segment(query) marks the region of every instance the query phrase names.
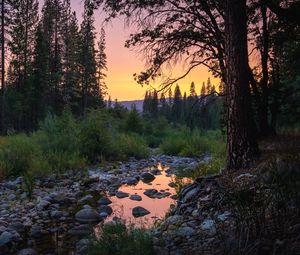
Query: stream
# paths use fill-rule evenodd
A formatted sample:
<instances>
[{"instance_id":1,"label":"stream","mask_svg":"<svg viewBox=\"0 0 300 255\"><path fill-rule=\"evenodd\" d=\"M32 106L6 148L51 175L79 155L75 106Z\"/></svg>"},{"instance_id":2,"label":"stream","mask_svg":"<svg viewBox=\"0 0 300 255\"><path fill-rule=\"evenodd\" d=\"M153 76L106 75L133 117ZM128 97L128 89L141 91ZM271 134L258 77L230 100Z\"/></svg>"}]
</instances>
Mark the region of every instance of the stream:
<instances>
[{"instance_id":1,"label":"stream","mask_svg":"<svg viewBox=\"0 0 300 255\"><path fill-rule=\"evenodd\" d=\"M127 162L110 163L92 168L88 171L71 172L59 177L54 176L44 179L37 179L32 201L28 200L24 191L21 178L11 181L7 181L0 184L0 254L21 254L22 249L29 249L39 254L80 254L88 237L100 231L104 223L117 219L123 221L128 225L137 227L150 228L158 221L164 218L170 207L175 204L176 194L176 185L175 180L177 168L193 168L197 163L196 159L180 157L174 157L161 155L146 159L138 160L132 159Z\"/></svg>"}]
</instances>

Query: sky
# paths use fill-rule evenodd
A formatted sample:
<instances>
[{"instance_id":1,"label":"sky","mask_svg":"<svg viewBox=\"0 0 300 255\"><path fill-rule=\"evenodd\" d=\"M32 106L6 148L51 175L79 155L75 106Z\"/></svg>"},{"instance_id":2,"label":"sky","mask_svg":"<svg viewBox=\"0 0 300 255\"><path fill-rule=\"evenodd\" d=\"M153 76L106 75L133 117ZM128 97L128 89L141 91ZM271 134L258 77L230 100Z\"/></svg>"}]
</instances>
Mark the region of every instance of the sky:
<instances>
[{"instance_id":1,"label":"sky","mask_svg":"<svg viewBox=\"0 0 300 255\"><path fill-rule=\"evenodd\" d=\"M117 99L120 101L144 99L145 91L150 88L148 86L142 87L134 80L133 74L138 73L145 69L145 61L142 56L137 54L137 52L132 49L125 48L124 45L126 40L133 31L126 27L121 19L115 19L111 22L104 25L106 33L106 43L107 65L108 69L106 81L108 89L108 93L111 97L112 100ZM203 82L206 82L209 76L211 78L212 84L217 85L219 84L218 79L214 79L211 74L209 74L206 67L200 67L190 73L185 79L178 82L180 86L182 93L186 92L188 93L191 82L195 82L197 94L200 94L200 90ZM71 0L72 9L76 11L78 19L81 23L83 10L83 0ZM95 13L95 26L98 33L99 33L102 26L105 15L98 9ZM163 71L167 74L172 73L173 77L180 76L184 70L184 65L180 65L172 70L170 69L166 69ZM152 84L152 86L157 88L159 85L159 80L156 84Z\"/></svg>"}]
</instances>

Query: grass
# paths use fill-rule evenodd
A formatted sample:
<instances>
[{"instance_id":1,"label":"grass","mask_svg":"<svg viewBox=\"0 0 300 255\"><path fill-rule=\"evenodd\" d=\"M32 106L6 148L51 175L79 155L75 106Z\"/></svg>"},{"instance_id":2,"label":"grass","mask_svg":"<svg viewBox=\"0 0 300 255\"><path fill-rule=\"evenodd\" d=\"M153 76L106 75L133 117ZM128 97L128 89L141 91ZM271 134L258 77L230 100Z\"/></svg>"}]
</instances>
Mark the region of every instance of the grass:
<instances>
[{"instance_id":1,"label":"grass","mask_svg":"<svg viewBox=\"0 0 300 255\"><path fill-rule=\"evenodd\" d=\"M204 154L209 153L217 157L224 157L225 153L225 140L220 131L206 131L206 132L198 130L197 129L191 132L185 129L175 131L167 136L165 140L162 143L160 147L163 153L171 155L175 155L193 157L198 157Z\"/></svg>"},{"instance_id":2,"label":"grass","mask_svg":"<svg viewBox=\"0 0 300 255\"><path fill-rule=\"evenodd\" d=\"M113 224L108 224L104 225L102 231L101 235L99 239L94 241L93 244L88 253L90 255L133 255L131 254L140 255L154 255L153 244L151 235L147 231L143 229L139 229L127 228L125 224L121 223L117 223Z\"/></svg>"},{"instance_id":3,"label":"grass","mask_svg":"<svg viewBox=\"0 0 300 255\"><path fill-rule=\"evenodd\" d=\"M143 137L139 134L126 132L119 127L120 120L115 119L105 111L91 111L85 120L76 119L69 113L65 113L59 117L50 115L41 123L38 131L30 134L20 134L0 137L0 178L6 178L12 176L42 176L51 173L59 174L69 170L82 169L89 165L108 160L125 160L131 157L142 158L147 157L149 152L148 147Z\"/></svg>"}]
</instances>

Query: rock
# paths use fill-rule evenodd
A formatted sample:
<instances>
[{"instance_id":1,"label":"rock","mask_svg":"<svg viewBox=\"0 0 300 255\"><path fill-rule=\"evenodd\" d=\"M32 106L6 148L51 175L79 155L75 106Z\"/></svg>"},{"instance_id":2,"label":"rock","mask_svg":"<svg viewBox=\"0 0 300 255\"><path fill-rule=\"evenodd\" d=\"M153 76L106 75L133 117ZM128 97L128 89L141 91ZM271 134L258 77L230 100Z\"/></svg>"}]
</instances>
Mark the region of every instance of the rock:
<instances>
[{"instance_id":1,"label":"rock","mask_svg":"<svg viewBox=\"0 0 300 255\"><path fill-rule=\"evenodd\" d=\"M142 197L140 195L134 194L136 195L132 195L129 197L131 200L138 201L142 201Z\"/></svg>"},{"instance_id":2,"label":"rock","mask_svg":"<svg viewBox=\"0 0 300 255\"><path fill-rule=\"evenodd\" d=\"M9 225L9 229L16 230L14 231L20 232L24 232L24 228L25 228L23 224L21 222L15 221L17 222L14 222Z\"/></svg>"},{"instance_id":3,"label":"rock","mask_svg":"<svg viewBox=\"0 0 300 255\"><path fill-rule=\"evenodd\" d=\"M202 223L200 227L201 227L202 230L207 232L211 234L215 234L216 233L215 222L213 220L209 219L205 219Z\"/></svg>"},{"instance_id":4,"label":"rock","mask_svg":"<svg viewBox=\"0 0 300 255\"><path fill-rule=\"evenodd\" d=\"M18 255L38 255L38 253L34 250L30 248L26 248L28 249L23 249L18 252Z\"/></svg>"},{"instance_id":5,"label":"rock","mask_svg":"<svg viewBox=\"0 0 300 255\"><path fill-rule=\"evenodd\" d=\"M129 193L124 192L120 191L119 191L117 192L116 193L116 197L121 199L122 198L129 197Z\"/></svg>"},{"instance_id":6,"label":"rock","mask_svg":"<svg viewBox=\"0 0 300 255\"><path fill-rule=\"evenodd\" d=\"M112 203L112 202L109 198L105 197L103 197L99 199L98 202L99 205L108 205Z\"/></svg>"},{"instance_id":7,"label":"rock","mask_svg":"<svg viewBox=\"0 0 300 255\"><path fill-rule=\"evenodd\" d=\"M181 227L176 231L176 235L183 237L189 237L195 234L196 231L193 228L186 226L182 227Z\"/></svg>"},{"instance_id":8,"label":"rock","mask_svg":"<svg viewBox=\"0 0 300 255\"><path fill-rule=\"evenodd\" d=\"M143 194L151 198L154 198L155 194L159 192L155 189L148 189L146 190L145 190Z\"/></svg>"},{"instance_id":9,"label":"rock","mask_svg":"<svg viewBox=\"0 0 300 255\"><path fill-rule=\"evenodd\" d=\"M13 241L14 237L10 232L4 231L6 232L3 232L0 236L0 247L5 245L8 244Z\"/></svg>"},{"instance_id":10,"label":"rock","mask_svg":"<svg viewBox=\"0 0 300 255\"><path fill-rule=\"evenodd\" d=\"M78 222L85 223L97 223L101 221L102 219L98 213L95 209L87 208L88 209L83 209L77 212L75 216L75 218Z\"/></svg>"},{"instance_id":11,"label":"rock","mask_svg":"<svg viewBox=\"0 0 300 255\"><path fill-rule=\"evenodd\" d=\"M51 203L50 202L45 200L41 200L37 205L37 209L39 210L43 210L47 208Z\"/></svg>"},{"instance_id":12,"label":"rock","mask_svg":"<svg viewBox=\"0 0 300 255\"><path fill-rule=\"evenodd\" d=\"M178 187L177 186L177 184L173 182L171 182L167 185L172 188Z\"/></svg>"},{"instance_id":13,"label":"rock","mask_svg":"<svg viewBox=\"0 0 300 255\"><path fill-rule=\"evenodd\" d=\"M200 185L196 183L189 185L184 188L181 193L180 198L180 199L182 203L186 203L194 199L194 195L195 196L199 193L200 189Z\"/></svg>"},{"instance_id":14,"label":"rock","mask_svg":"<svg viewBox=\"0 0 300 255\"><path fill-rule=\"evenodd\" d=\"M55 219L58 219L62 217L63 216L63 212L56 210L50 212L50 216Z\"/></svg>"},{"instance_id":15,"label":"rock","mask_svg":"<svg viewBox=\"0 0 300 255\"><path fill-rule=\"evenodd\" d=\"M173 225L180 224L184 219L184 217L180 215L174 215L169 217L165 220L165 224L168 225Z\"/></svg>"},{"instance_id":16,"label":"rock","mask_svg":"<svg viewBox=\"0 0 300 255\"><path fill-rule=\"evenodd\" d=\"M83 254L87 254L88 248L89 250L90 240L88 239L82 239L76 243L76 254L80 255Z\"/></svg>"},{"instance_id":17,"label":"rock","mask_svg":"<svg viewBox=\"0 0 300 255\"><path fill-rule=\"evenodd\" d=\"M125 184L130 185L136 185L139 181L137 178L133 177L129 177L124 180Z\"/></svg>"},{"instance_id":18,"label":"rock","mask_svg":"<svg viewBox=\"0 0 300 255\"><path fill-rule=\"evenodd\" d=\"M157 169L154 169L150 171L152 173L150 174L156 175L160 175L161 173L161 171Z\"/></svg>"},{"instance_id":19,"label":"rock","mask_svg":"<svg viewBox=\"0 0 300 255\"><path fill-rule=\"evenodd\" d=\"M17 197L16 196L16 195L12 193L8 195L7 198L9 201L15 201Z\"/></svg>"},{"instance_id":20,"label":"rock","mask_svg":"<svg viewBox=\"0 0 300 255\"><path fill-rule=\"evenodd\" d=\"M142 207L138 206L139 207L134 207L132 211L133 216L136 217L140 217L150 214L150 212L146 209Z\"/></svg>"},{"instance_id":21,"label":"rock","mask_svg":"<svg viewBox=\"0 0 300 255\"><path fill-rule=\"evenodd\" d=\"M226 212L223 213L217 216L218 220L222 221L226 221L231 214L231 213L226 211Z\"/></svg>"},{"instance_id":22,"label":"rock","mask_svg":"<svg viewBox=\"0 0 300 255\"><path fill-rule=\"evenodd\" d=\"M150 173L149 173L145 172L147 173L142 173L141 176L142 181L146 183L152 182L155 178L155 176Z\"/></svg>"},{"instance_id":23,"label":"rock","mask_svg":"<svg viewBox=\"0 0 300 255\"><path fill-rule=\"evenodd\" d=\"M86 236L92 233L92 229L90 225L86 224L82 225L76 226L68 231L68 235L69 234L73 236Z\"/></svg>"},{"instance_id":24,"label":"rock","mask_svg":"<svg viewBox=\"0 0 300 255\"><path fill-rule=\"evenodd\" d=\"M93 196L89 194L85 196L78 201L79 204L84 204L93 200Z\"/></svg>"},{"instance_id":25,"label":"rock","mask_svg":"<svg viewBox=\"0 0 300 255\"><path fill-rule=\"evenodd\" d=\"M109 206L105 205L103 207L102 205L99 209L99 212L100 214L105 213L107 215L111 215L113 213L113 209Z\"/></svg>"}]
</instances>

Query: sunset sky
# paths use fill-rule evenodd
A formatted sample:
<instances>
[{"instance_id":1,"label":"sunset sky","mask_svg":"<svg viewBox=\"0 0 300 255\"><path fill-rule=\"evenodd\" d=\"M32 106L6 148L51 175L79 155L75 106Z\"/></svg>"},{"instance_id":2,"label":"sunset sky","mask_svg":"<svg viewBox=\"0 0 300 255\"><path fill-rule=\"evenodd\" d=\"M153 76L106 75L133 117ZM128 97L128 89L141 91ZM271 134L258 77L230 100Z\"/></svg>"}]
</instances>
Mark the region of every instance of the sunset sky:
<instances>
[{"instance_id":1,"label":"sunset sky","mask_svg":"<svg viewBox=\"0 0 300 255\"><path fill-rule=\"evenodd\" d=\"M108 93L112 99L118 99L119 101L141 99L143 98L147 87L142 87L134 81L133 74L138 73L144 69L145 63L143 56L139 55L133 50L125 48L124 45L125 41L133 31L124 26L124 22L120 19L116 19L104 26L106 33L107 48L106 50L108 61L108 70L106 82L108 87ZM196 90L199 95L201 87L203 81L207 81L208 77L210 77L213 84L217 85L219 82L210 75L205 67L200 67L192 72L183 80L179 82L182 92L189 91L189 87L192 81L194 81L196 85ZM83 0L71 0L72 8L77 12L77 16L80 22L82 21L83 5ZM103 23L104 15L100 10L95 12L95 25L97 32L99 32ZM175 68L175 70L165 70L166 74L172 73L174 76L182 74L184 69L183 65ZM153 84L153 86L157 86L160 84Z\"/></svg>"}]
</instances>

